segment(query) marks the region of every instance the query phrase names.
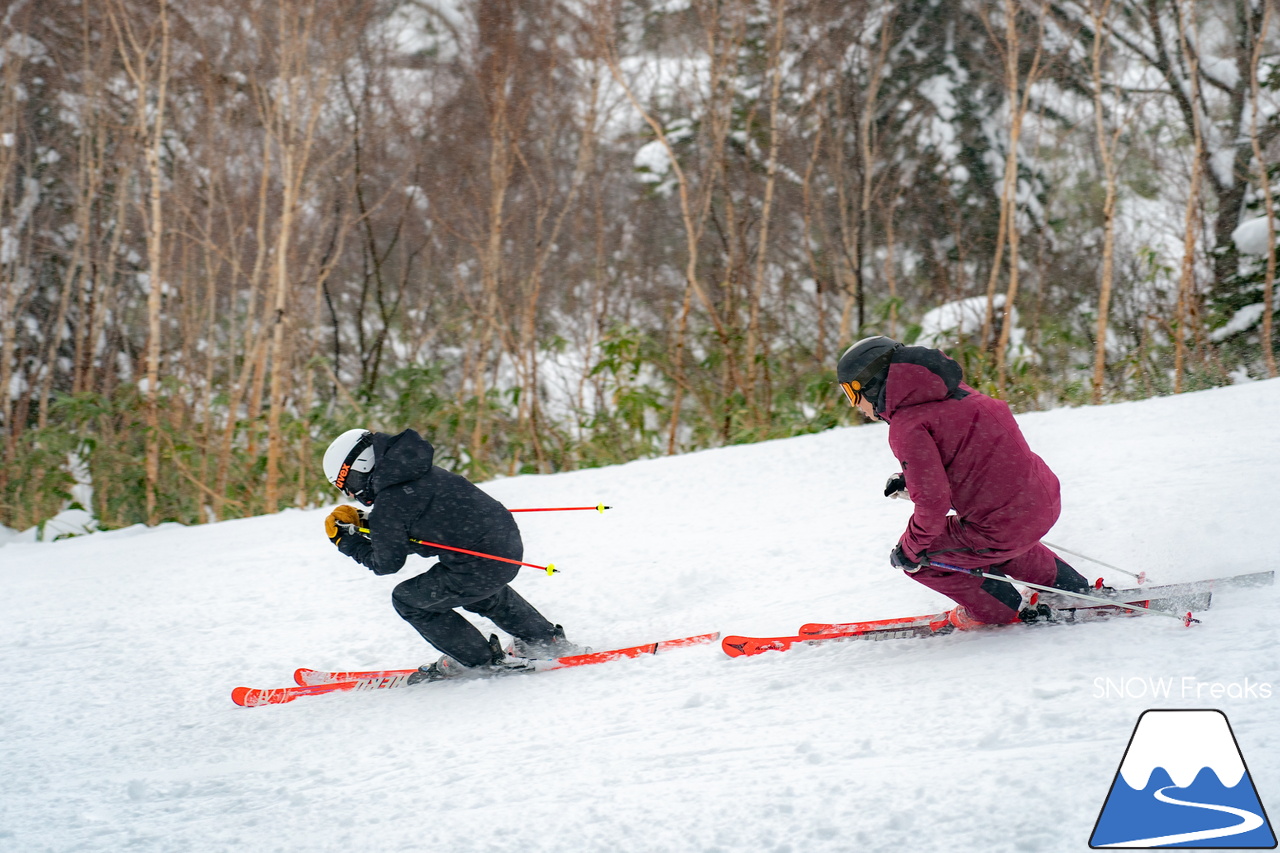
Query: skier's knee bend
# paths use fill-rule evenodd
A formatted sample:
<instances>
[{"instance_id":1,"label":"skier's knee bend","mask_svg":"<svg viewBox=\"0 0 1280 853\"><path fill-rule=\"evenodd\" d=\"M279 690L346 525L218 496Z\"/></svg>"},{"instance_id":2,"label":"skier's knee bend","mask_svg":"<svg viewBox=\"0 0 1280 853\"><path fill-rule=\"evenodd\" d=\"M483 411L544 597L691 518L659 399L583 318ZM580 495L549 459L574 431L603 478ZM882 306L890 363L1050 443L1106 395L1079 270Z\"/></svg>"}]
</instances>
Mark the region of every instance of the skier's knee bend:
<instances>
[{"instance_id":1,"label":"skier's knee bend","mask_svg":"<svg viewBox=\"0 0 1280 853\"><path fill-rule=\"evenodd\" d=\"M1007 607L1010 619L994 621L1013 621L1021 607L1022 601L1021 593L1014 585L1006 581L987 578L980 586L981 591L998 601L997 612Z\"/></svg>"},{"instance_id":2,"label":"skier's knee bend","mask_svg":"<svg viewBox=\"0 0 1280 853\"><path fill-rule=\"evenodd\" d=\"M407 619L412 615L421 611L403 600L400 593L400 589L398 586L393 592L391 597L393 607L400 616Z\"/></svg>"},{"instance_id":3,"label":"skier's knee bend","mask_svg":"<svg viewBox=\"0 0 1280 853\"><path fill-rule=\"evenodd\" d=\"M424 606L411 583L412 579L396 586L392 593L392 606L402 618L410 619L415 616L436 612L446 608L439 608L428 606Z\"/></svg>"}]
</instances>

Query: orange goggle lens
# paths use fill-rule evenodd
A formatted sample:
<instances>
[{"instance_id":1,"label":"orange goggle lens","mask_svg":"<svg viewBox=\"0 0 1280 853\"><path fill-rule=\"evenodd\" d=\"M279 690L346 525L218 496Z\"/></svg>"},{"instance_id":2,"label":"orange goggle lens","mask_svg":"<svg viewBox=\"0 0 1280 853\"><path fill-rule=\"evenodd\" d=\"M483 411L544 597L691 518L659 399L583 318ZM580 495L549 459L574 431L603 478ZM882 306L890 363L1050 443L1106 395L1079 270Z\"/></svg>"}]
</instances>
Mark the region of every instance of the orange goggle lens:
<instances>
[{"instance_id":1,"label":"orange goggle lens","mask_svg":"<svg viewBox=\"0 0 1280 853\"><path fill-rule=\"evenodd\" d=\"M856 408L862 399L861 387L860 383L855 380L854 382L841 382L840 386L849 400L851 406Z\"/></svg>"}]
</instances>

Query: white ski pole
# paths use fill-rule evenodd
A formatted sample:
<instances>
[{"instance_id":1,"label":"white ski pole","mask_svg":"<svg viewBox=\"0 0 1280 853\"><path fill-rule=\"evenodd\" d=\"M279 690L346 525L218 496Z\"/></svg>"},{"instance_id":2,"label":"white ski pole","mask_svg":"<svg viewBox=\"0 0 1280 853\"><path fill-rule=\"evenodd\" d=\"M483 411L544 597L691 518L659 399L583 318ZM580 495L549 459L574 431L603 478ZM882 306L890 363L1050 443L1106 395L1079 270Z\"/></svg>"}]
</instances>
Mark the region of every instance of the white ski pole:
<instances>
[{"instance_id":1,"label":"white ski pole","mask_svg":"<svg viewBox=\"0 0 1280 853\"><path fill-rule=\"evenodd\" d=\"M1054 549L1086 560L1095 564L1112 570L1134 578L1140 586L1146 581L1146 571L1136 574L1088 556L1064 547L1042 540L1042 544Z\"/></svg>"}]
</instances>

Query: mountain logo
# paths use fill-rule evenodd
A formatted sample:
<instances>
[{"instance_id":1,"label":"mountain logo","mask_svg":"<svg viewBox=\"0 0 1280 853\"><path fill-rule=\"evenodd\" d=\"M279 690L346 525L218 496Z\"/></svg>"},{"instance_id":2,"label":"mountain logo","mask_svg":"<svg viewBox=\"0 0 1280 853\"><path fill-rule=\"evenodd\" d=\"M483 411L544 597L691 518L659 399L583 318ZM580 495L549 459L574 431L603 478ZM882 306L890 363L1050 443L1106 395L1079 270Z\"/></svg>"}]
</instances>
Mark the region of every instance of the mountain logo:
<instances>
[{"instance_id":1,"label":"mountain logo","mask_svg":"<svg viewBox=\"0 0 1280 853\"><path fill-rule=\"evenodd\" d=\"M1278 844L1225 713L1217 710L1147 710L1139 718L1090 838L1090 848L1190 848L1275 849Z\"/></svg>"}]
</instances>

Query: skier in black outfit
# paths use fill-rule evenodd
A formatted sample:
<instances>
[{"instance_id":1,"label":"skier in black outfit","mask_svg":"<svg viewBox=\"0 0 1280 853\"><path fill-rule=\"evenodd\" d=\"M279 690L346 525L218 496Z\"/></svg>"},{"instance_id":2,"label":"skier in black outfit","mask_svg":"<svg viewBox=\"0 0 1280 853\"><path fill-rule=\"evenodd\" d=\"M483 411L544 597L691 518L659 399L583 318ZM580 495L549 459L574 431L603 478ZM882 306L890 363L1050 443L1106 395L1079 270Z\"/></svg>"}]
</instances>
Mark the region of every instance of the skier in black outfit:
<instances>
[{"instance_id":1,"label":"skier in black outfit","mask_svg":"<svg viewBox=\"0 0 1280 853\"><path fill-rule=\"evenodd\" d=\"M558 657L583 651L566 640L561 626L553 624L508 585L519 572L519 565L414 543L416 539L517 560L524 556L520 532L511 513L500 503L460 475L433 466L434 447L412 429L393 435L358 429L346 431L331 444L324 457L325 476L350 499L372 509L367 514L350 506L339 506L326 519L326 532L340 551L380 575L398 573L411 553L440 559L430 570L396 585L392 597L394 610L444 655L409 678L411 683L448 677L529 669L528 658ZM454 610L459 607L485 617L513 636L513 655L504 654L495 635L487 640L480 630Z\"/></svg>"}]
</instances>

